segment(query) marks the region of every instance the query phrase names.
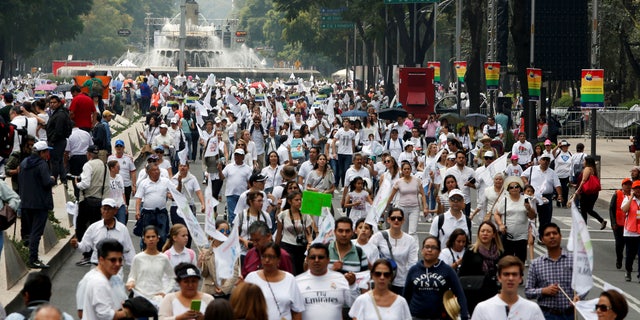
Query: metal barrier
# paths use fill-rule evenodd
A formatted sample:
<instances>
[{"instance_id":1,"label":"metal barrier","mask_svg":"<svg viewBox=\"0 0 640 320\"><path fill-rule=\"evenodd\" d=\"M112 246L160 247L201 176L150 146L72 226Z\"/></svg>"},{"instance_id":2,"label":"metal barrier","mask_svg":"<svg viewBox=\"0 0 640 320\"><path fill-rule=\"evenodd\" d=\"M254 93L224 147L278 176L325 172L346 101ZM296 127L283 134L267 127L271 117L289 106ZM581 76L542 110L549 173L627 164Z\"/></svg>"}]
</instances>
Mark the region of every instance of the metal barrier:
<instances>
[{"instance_id":1,"label":"metal barrier","mask_svg":"<svg viewBox=\"0 0 640 320\"><path fill-rule=\"evenodd\" d=\"M597 112L596 123L596 136L599 138L627 138L635 135L640 124L640 111L616 110L602 110ZM591 135L591 113L589 109L584 111L567 111L561 115L555 112L562 127L560 130L560 136L568 138L582 137L586 135Z\"/></svg>"}]
</instances>

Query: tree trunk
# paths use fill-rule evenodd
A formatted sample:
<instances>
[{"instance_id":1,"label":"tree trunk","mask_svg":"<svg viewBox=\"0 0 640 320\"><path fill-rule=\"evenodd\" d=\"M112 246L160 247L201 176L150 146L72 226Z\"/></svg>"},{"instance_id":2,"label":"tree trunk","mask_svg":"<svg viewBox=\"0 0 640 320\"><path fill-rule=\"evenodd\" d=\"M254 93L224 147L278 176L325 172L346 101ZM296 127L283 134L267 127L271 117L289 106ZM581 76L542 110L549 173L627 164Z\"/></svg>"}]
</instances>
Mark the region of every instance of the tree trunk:
<instances>
[{"instance_id":1,"label":"tree trunk","mask_svg":"<svg viewBox=\"0 0 640 320\"><path fill-rule=\"evenodd\" d=\"M470 104L470 113L479 113L481 101L480 96L482 88L482 60L481 56L482 52L482 41L483 23L485 16L485 12L486 0L470 0L465 2L464 14L468 23L471 37L471 53L465 78Z\"/></svg>"}]
</instances>

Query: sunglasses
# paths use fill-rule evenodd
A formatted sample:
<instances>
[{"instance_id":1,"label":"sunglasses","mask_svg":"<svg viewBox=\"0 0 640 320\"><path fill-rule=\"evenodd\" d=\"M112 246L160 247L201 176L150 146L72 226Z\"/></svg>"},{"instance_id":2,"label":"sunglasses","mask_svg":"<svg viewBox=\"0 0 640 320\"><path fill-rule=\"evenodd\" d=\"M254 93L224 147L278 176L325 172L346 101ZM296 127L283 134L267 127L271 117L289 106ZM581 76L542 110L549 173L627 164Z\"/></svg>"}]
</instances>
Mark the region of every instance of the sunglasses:
<instances>
[{"instance_id":1,"label":"sunglasses","mask_svg":"<svg viewBox=\"0 0 640 320\"><path fill-rule=\"evenodd\" d=\"M228 234L226 235L230 234L231 231L228 229L220 229L219 231L224 234Z\"/></svg>"},{"instance_id":2,"label":"sunglasses","mask_svg":"<svg viewBox=\"0 0 640 320\"><path fill-rule=\"evenodd\" d=\"M507 190L508 189L509 190L516 189L520 189L520 186L518 185L511 185L513 186L508 186Z\"/></svg>"},{"instance_id":3,"label":"sunglasses","mask_svg":"<svg viewBox=\"0 0 640 320\"><path fill-rule=\"evenodd\" d=\"M389 160L385 160L384 163L389 163L392 161Z\"/></svg>"},{"instance_id":4,"label":"sunglasses","mask_svg":"<svg viewBox=\"0 0 640 320\"><path fill-rule=\"evenodd\" d=\"M596 304L595 307L595 311L599 311L604 312L611 310L612 308L613 307L602 304Z\"/></svg>"},{"instance_id":5,"label":"sunglasses","mask_svg":"<svg viewBox=\"0 0 640 320\"><path fill-rule=\"evenodd\" d=\"M106 259L108 261L112 263L116 263L117 262L121 263L123 262L123 258L118 258L115 257Z\"/></svg>"},{"instance_id":6,"label":"sunglasses","mask_svg":"<svg viewBox=\"0 0 640 320\"><path fill-rule=\"evenodd\" d=\"M432 246L427 245L423 246L423 249L428 250L439 250L439 247L437 246Z\"/></svg>"},{"instance_id":7,"label":"sunglasses","mask_svg":"<svg viewBox=\"0 0 640 320\"><path fill-rule=\"evenodd\" d=\"M456 203L461 202L465 199L461 198L457 198L458 197L454 198L450 198L450 200L449 198L450 202Z\"/></svg>"},{"instance_id":8,"label":"sunglasses","mask_svg":"<svg viewBox=\"0 0 640 320\"><path fill-rule=\"evenodd\" d=\"M485 160L489 160L493 159L493 157L484 157Z\"/></svg>"},{"instance_id":9,"label":"sunglasses","mask_svg":"<svg viewBox=\"0 0 640 320\"><path fill-rule=\"evenodd\" d=\"M392 272L386 272L374 271L373 274L376 277L380 277L384 275L385 278L390 278L392 274Z\"/></svg>"},{"instance_id":10,"label":"sunglasses","mask_svg":"<svg viewBox=\"0 0 640 320\"><path fill-rule=\"evenodd\" d=\"M327 257L323 255L311 255L306 258L312 261L319 260L323 260Z\"/></svg>"},{"instance_id":11,"label":"sunglasses","mask_svg":"<svg viewBox=\"0 0 640 320\"><path fill-rule=\"evenodd\" d=\"M403 221L403 217L401 216L391 216L388 218L392 221Z\"/></svg>"}]
</instances>

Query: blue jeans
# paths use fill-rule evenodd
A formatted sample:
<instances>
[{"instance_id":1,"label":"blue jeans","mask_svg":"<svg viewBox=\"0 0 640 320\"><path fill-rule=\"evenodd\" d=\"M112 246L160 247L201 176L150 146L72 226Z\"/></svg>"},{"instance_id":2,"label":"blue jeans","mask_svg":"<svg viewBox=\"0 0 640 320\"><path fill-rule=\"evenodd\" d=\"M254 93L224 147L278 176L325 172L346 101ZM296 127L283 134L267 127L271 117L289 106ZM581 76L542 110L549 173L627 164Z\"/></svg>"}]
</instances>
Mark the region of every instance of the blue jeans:
<instances>
[{"instance_id":1,"label":"blue jeans","mask_svg":"<svg viewBox=\"0 0 640 320\"><path fill-rule=\"evenodd\" d=\"M342 154L338 154L338 161L339 177L341 181L343 186L345 182L344 179L346 172L352 163L352 155Z\"/></svg>"},{"instance_id":2,"label":"blue jeans","mask_svg":"<svg viewBox=\"0 0 640 320\"><path fill-rule=\"evenodd\" d=\"M227 197L226 195L228 221L231 225L233 223L235 216L235 215L234 211L240 196L238 195L228 195Z\"/></svg>"},{"instance_id":3,"label":"blue jeans","mask_svg":"<svg viewBox=\"0 0 640 320\"><path fill-rule=\"evenodd\" d=\"M126 226L127 225L128 217L128 213L125 205L122 205L118 210L116 214L116 220L122 223Z\"/></svg>"},{"instance_id":4,"label":"blue jeans","mask_svg":"<svg viewBox=\"0 0 640 320\"><path fill-rule=\"evenodd\" d=\"M166 208L161 209L151 210L141 209L141 216L143 228L149 225L154 225L158 229L159 233L159 241L157 245L159 250L161 250L166 241L169 230L169 217ZM141 249L144 250L145 246L142 238L141 239Z\"/></svg>"},{"instance_id":5,"label":"blue jeans","mask_svg":"<svg viewBox=\"0 0 640 320\"><path fill-rule=\"evenodd\" d=\"M339 185L339 177L338 164L338 160L336 159L331 159L329 163L329 164L332 169L334 175L334 179L335 183L334 184L337 189Z\"/></svg>"},{"instance_id":6,"label":"blue jeans","mask_svg":"<svg viewBox=\"0 0 640 320\"><path fill-rule=\"evenodd\" d=\"M429 210L433 210L435 209L437 205L436 198L438 192L439 191L434 188L434 184L430 182L430 184L424 187L424 190L425 196L427 195L429 190L431 190L431 192L427 198L426 199L427 205L429 208Z\"/></svg>"}]
</instances>

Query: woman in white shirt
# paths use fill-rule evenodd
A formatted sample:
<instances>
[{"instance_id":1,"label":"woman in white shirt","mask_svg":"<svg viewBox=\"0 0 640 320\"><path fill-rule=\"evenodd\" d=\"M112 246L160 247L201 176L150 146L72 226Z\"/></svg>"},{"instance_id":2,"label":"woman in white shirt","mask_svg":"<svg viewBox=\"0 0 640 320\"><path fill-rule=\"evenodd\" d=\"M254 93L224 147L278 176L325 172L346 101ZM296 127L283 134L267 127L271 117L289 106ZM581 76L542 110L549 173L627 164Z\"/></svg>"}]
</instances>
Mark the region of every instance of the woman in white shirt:
<instances>
[{"instance_id":1,"label":"woman in white shirt","mask_svg":"<svg viewBox=\"0 0 640 320\"><path fill-rule=\"evenodd\" d=\"M439 259L443 262L452 267L456 272L459 270L468 242L468 238L464 230L460 228L455 228L452 232L449 238L446 243L446 247L440 252Z\"/></svg>"},{"instance_id":2,"label":"woman in white shirt","mask_svg":"<svg viewBox=\"0 0 640 320\"><path fill-rule=\"evenodd\" d=\"M214 297L198 290L201 275L199 270L195 265L188 263L180 263L175 268L175 279L179 287L179 291L170 293L165 296L160 304L158 314L160 320L193 319L200 320L204 320L204 314L207 307L214 299ZM194 301L200 301L200 303L194 311Z\"/></svg>"},{"instance_id":3,"label":"woman in white shirt","mask_svg":"<svg viewBox=\"0 0 640 320\"><path fill-rule=\"evenodd\" d=\"M115 199L118 210L116 214L116 219L120 222L126 225L128 220L127 213L126 199L124 192L124 183L122 178L119 174L120 166L117 160L109 160L107 164L109 171L109 181L110 193L109 198Z\"/></svg>"},{"instance_id":4,"label":"woman in white shirt","mask_svg":"<svg viewBox=\"0 0 640 320\"><path fill-rule=\"evenodd\" d=\"M282 165L279 165L280 160L277 151L270 151L267 158L269 163L261 170L261 174L268 178L265 182L264 191L269 194L271 193L274 187L282 184L282 177L281 175Z\"/></svg>"}]
</instances>

